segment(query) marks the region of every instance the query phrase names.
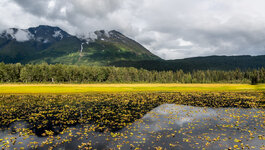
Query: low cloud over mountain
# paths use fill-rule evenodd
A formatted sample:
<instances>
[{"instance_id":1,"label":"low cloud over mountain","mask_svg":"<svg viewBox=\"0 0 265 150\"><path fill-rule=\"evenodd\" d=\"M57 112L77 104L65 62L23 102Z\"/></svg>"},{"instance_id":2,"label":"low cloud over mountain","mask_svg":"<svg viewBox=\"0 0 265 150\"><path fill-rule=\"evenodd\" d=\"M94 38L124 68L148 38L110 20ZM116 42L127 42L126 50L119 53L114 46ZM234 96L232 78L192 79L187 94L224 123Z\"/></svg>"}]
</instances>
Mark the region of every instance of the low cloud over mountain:
<instances>
[{"instance_id":1,"label":"low cloud over mountain","mask_svg":"<svg viewBox=\"0 0 265 150\"><path fill-rule=\"evenodd\" d=\"M134 39L145 46L153 52L163 58L170 59L198 56L213 55L239 55L246 54L257 55L264 54L265 40L265 13L264 6L265 2L262 0L240 0L231 0L227 1L223 0L204 0L200 1L196 0L152 0L114 0L53 0L1 0L0 5L0 29L4 29L12 27L22 28L26 28L43 24L58 26L72 34L88 33L92 31L103 29L108 30L117 30ZM29 36L19 30L18 35L22 41Z\"/></svg>"}]
</instances>

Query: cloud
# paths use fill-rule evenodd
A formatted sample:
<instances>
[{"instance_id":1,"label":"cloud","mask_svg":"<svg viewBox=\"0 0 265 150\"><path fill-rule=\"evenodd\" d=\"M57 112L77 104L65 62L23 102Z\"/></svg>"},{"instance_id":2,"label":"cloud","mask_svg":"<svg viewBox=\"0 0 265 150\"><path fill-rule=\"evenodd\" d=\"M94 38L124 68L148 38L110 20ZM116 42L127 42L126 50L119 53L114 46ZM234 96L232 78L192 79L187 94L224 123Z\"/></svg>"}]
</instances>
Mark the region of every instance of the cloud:
<instances>
[{"instance_id":1,"label":"cloud","mask_svg":"<svg viewBox=\"0 0 265 150\"><path fill-rule=\"evenodd\" d=\"M14 35L15 39L18 41L22 42L30 40L32 38L32 34L31 36L30 32L23 30L18 30Z\"/></svg>"},{"instance_id":2,"label":"cloud","mask_svg":"<svg viewBox=\"0 0 265 150\"><path fill-rule=\"evenodd\" d=\"M5 28L12 27L26 28L32 26L43 24L58 26L72 34L79 34L93 32L91 31L102 29L110 30L115 29L136 40L148 48L154 53L166 59L172 59L197 56L216 55L238 55L249 54L254 55L265 54L265 11L263 7L265 5L265 1L261 0L228 0L173 0L82 0L6 0L1 0L0 5L0 30Z\"/></svg>"}]
</instances>

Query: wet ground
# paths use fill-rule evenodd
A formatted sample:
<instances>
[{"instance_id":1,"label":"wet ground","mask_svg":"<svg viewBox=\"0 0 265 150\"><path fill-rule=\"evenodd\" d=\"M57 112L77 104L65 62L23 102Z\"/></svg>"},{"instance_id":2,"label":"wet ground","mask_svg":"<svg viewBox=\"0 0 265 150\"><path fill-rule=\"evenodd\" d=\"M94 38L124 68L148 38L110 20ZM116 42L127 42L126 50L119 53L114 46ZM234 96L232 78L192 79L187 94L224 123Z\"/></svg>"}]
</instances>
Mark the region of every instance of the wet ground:
<instances>
[{"instance_id":1,"label":"wet ground","mask_svg":"<svg viewBox=\"0 0 265 150\"><path fill-rule=\"evenodd\" d=\"M142 118L131 125L124 128L118 132L112 133L108 131L100 132L95 131L95 125L81 125L69 128L65 131L58 135L52 135L45 137L38 137L31 133L27 127L27 123L22 121L14 123L7 129L0 131L0 146L10 149L18 148L19 149L47 149L52 147L55 149L67 150L82 149L90 147L94 149L107 149L111 148L118 149L176 149L229 149L227 148L235 149L239 148L252 149L265 149L265 110L259 109L225 108L207 108L187 106L171 104L164 104L149 112Z\"/></svg>"}]
</instances>

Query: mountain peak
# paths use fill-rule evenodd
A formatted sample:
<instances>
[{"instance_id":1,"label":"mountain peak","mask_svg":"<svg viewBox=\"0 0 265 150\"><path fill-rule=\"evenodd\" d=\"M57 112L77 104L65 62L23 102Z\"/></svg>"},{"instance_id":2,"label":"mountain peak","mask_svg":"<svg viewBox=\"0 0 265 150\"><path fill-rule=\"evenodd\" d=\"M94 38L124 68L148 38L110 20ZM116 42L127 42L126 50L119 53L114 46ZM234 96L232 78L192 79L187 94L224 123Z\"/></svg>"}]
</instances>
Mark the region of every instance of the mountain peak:
<instances>
[{"instance_id":1,"label":"mountain peak","mask_svg":"<svg viewBox=\"0 0 265 150\"><path fill-rule=\"evenodd\" d=\"M59 27L55 26L44 25L40 25L34 28L38 28L51 29L57 29L61 30Z\"/></svg>"},{"instance_id":2,"label":"mountain peak","mask_svg":"<svg viewBox=\"0 0 265 150\"><path fill-rule=\"evenodd\" d=\"M39 42L46 43L51 43L57 41L59 41L66 37L70 37L72 36L60 28L46 25L41 25L37 27L33 27L26 29L11 28L4 30L1 34L0 32L0 37L5 38L11 40L15 40L19 42L25 42L31 40L35 40Z\"/></svg>"},{"instance_id":3,"label":"mountain peak","mask_svg":"<svg viewBox=\"0 0 265 150\"><path fill-rule=\"evenodd\" d=\"M13 63L19 62L24 63L35 63L46 62L50 64L59 63L70 64L105 65L111 62L123 60L149 60L160 59L135 41L114 30L109 31L105 30L100 30L79 36L70 35L59 27L44 25L39 25L39 26L26 29L20 29L12 28L5 31L0 38L0 62Z\"/></svg>"},{"instance_id":4,"label":"mountain peak","mask_svg":"<svg viewBox=\"0 0 265 150\"><path fill-rule=\"evenodd\" d=\"M37 27L33 27L28 29L30 33L34 35L35 39L38 41L47 42L45 43L52 42L53 42L61 40L66 37L68 37L72 36L60 28L59 27L55 27L46 25L41 25Z\"/></svg>"}]
</instances>

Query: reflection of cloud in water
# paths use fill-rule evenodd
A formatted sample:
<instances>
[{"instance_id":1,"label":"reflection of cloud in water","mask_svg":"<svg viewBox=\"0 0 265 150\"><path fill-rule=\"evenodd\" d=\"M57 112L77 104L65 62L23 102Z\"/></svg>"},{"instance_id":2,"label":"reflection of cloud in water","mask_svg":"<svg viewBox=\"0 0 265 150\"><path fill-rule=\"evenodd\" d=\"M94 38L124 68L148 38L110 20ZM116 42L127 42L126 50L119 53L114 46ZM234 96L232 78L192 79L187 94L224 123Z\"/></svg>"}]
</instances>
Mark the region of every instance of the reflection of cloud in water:
<instances>
[{"instance_id":1,"label":"reflection of cloud in water","mask_svg":"<svg viewBox=\"0 0 265 150\"><path fill-rule=\"evenodd\" d=\"M62 135L58 135L61 137L59 140L55 138L54 143L70 138L73 140L69 143L65 143L57 146L56 149L75 149L82 143L91 142L94 148L99 149L117 148L117 145L121 146L121 149L127 149L139 147L143 149L153 148L160 146L169 149L200 149L204 148L209 149L223 149L236 146L254 149L260 149L265 144L263 139L264 135L264 118L265 120L264 110L252 109L226 108L217 108L219 109L187 106L171 104L164 104L152 110L143 117L131 125L114 134L106 133L99 133L89 129L93 126L91 124L84 127L79 126L70 128ZM48 139L45 137L28 136L25 140L23 136L19 137L19 132L11 135L11 129L0 132L0 138L9 137L7 138L17 137L17 143L22 142L27 145L34 140L40 144ZM26 127L26 124L20 122L13 125L13 126ZM14 144L16 145L11 145L10 149L19 148L23 145ZM49 146L45 146L38 149L47 149ZM73 136L69 136L70 130ZM77 134L82 132L82 135Z\"/></svg>"},{"instance_id":2,"label":"reflection of cloud in water","mask_svg":"<svg viewBox=\"0 0 265 150\"><path fill-rule=\"evenodd\" d=\"M122 139L111 144L109 147L113 147L118 144L128 141L144 149L161 146L170 149L200 149L204 148L211 149L222 149L232 147L237 144L240 148L241 142L245 148L248 146L262 147L265 143L257 137L264 134L264 121L264 110L252 109L228 108L208 108L187 106L171 104L164 104L154 109L148 113L141 119L137 121L130 126L123 129L122 133L133 133L134 136L132 136L127 139ZM130 148L129 144L124 144L124 149ZM239 142L235 142L237 137Z\"/></svg>"},{"instance_id":3,"label":"reflection of cloud in water","mask_svg":"<svg viewBox=\"0 0 265 150\"><path fill-rule=\"evenodd\" d=\"M202 118L207 119L207 118L216 116L216 112L212 109L208 108L196 107L179 105L171 104L164 104L154 109L150 112L145 115L142 119L146 121L147 123L148 121L151 126L160 126L163 128L166 126L170 126L170 124L174 125L174 126L178 125L182 126L185 123L187 123L195 121ZM155 129L154 129L154 130L158 131ZM149 122L154 122L152 123Z\"/></svg>"}]
</instances>

